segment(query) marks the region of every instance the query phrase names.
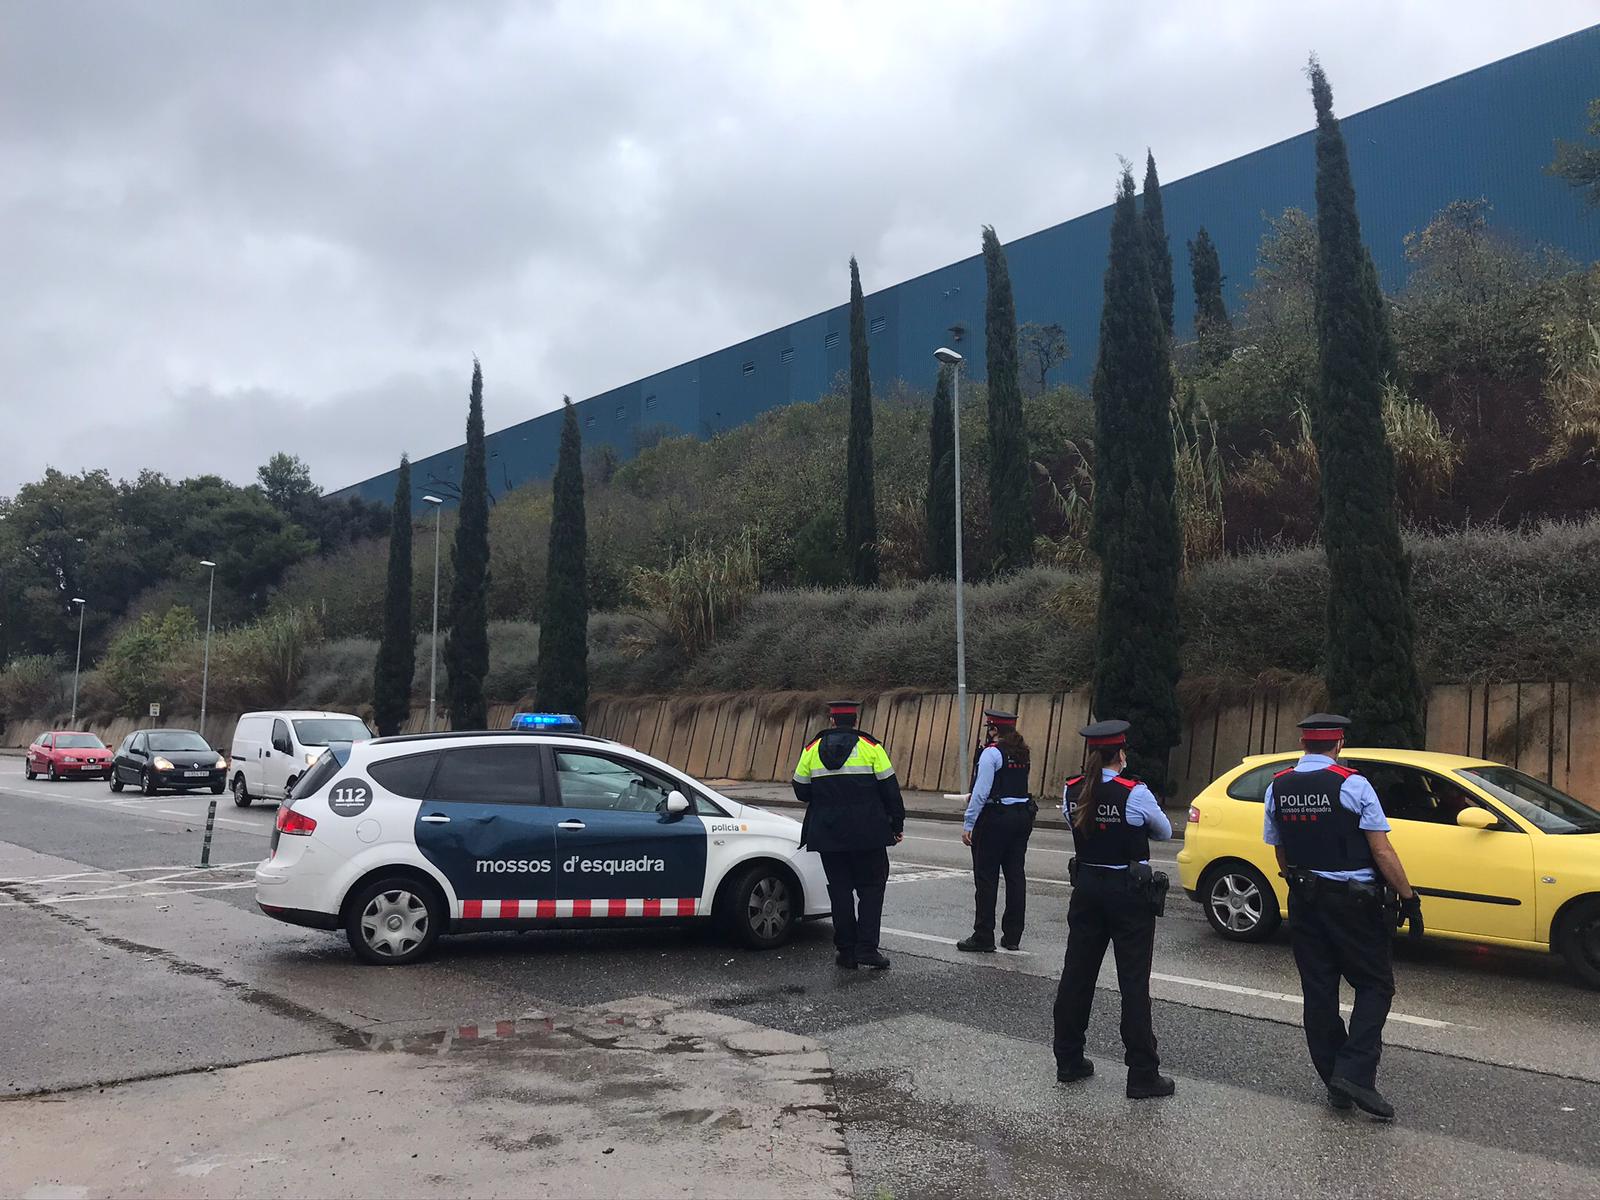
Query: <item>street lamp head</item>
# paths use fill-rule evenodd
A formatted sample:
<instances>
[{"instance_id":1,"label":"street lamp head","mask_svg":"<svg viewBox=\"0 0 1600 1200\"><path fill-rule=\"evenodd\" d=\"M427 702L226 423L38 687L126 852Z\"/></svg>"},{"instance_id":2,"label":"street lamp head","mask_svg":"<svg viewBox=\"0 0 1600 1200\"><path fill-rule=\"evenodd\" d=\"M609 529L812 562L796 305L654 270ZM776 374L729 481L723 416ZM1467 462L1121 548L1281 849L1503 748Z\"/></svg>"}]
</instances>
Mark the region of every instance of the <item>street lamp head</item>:
<instances>
[{"instance_id":1,"label":"street lamp head","mask_svg":"<svg viewBox=\"0 0 1600 1200\"><path fill-rule=\"evenodd\" d=\"M69 603L81 605L86 604L86 599L79 597L72 597Z\"/></svg>"},{"instance_id":2,"label":"street lamp head","mask_svg":"<svg viewBox=\"0 0 1600 1200\"><path fill-rule=\"evenodd\" d=\"M208 568L215 569L217 564L210 560L200 560L199 565Z\"/></svg>"},{"instance_id":3,"label":"street lamp head","mask_svg":"<svg viewBox=\"0 0 1600 1200\"><path fill-rule=\"evenodd\" d=\"M945 347L941 347L934 352L936 360L945 365L957 365L964 361L963 356L952 349Z\"/></svg>"},{"instance_id":4,"label":"street lamp head","mask_svg":"<svg viewBox=\"0 0 1600 1200\"><path fill-rule=\"evenodd\" d=\"M420 499L425 503L436 505L442 505L443 501L441 498L431 495L425 495Z\"/></svg>"}]
</instances>

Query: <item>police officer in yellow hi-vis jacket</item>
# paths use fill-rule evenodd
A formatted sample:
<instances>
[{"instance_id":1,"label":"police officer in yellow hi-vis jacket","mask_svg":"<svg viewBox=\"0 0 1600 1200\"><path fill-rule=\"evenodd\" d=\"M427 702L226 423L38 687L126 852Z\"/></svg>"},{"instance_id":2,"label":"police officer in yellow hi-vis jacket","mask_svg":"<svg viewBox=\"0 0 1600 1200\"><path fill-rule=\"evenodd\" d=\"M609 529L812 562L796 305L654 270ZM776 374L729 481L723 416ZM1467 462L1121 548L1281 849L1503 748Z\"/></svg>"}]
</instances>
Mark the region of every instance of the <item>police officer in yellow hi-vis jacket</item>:
<instances>
[{"instance_id":1,"label":"police officer in yellow hi-vis jacket","mask_svg":"<svg viewBox=\"0 0 1600 1200\"><path fill-rule=\"evenodd\" d=\"M861 705L854 701L836 701L828 704L832 727L806 744L795 770L793 784L796 796L806 807L800 844L819 853L828 882L838 966L845 968L888 969L890 962L879 949L881 914L889 871L887 847L902 840L905 811L895 771L883 746L869 734L855 728Z\"/></svg>"}]
</instances>

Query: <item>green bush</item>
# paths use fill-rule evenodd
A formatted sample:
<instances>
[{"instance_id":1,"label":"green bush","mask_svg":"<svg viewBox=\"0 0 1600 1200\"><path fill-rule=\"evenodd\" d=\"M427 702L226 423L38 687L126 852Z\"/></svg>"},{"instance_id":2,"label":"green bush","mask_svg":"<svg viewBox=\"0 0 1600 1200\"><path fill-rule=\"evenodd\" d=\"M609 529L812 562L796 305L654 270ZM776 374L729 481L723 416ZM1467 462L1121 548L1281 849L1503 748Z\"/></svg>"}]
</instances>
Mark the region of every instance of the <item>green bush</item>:
<instances>
[{"instance_id":1,"label":"green bush","mask_svg":"<svg viewBox=\"0 0 1600 1200\"><path fill-rule=\"evenodd\" d=\"M168 709L183 691L173 669L187 650L197 647L201 635L193 611L181 606L171 608L160 614L144 613L115 636L101 666L105 683L117 700L120 711L127 714L142 713L150 703L159 703Z\"/></svg>"},{"instance_id":2,"label":"green bush","mask_svg":"<svg viewBox=\"0 0 1600 1200\"><path fill-rule=\"evenodd\" d=\"M60 664L54 655L28 655L11 660L0 673L0 716L9 719L25 716L50 714L67 701L62 689Z\"/></svg>"}]
</instances>

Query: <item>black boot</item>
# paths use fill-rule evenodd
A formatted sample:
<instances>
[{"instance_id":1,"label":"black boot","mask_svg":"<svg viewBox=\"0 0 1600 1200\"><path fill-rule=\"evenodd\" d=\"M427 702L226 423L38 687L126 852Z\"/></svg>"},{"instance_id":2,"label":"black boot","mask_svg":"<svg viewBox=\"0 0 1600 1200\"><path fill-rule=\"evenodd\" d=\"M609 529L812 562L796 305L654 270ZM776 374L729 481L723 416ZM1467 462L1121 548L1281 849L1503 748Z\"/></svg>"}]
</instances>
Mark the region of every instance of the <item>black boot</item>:
<instances>
[{"instance_id":1,"label":"black boot","mask_svg":"<svg viewBox=\"0 0 1600 1200\"><path fill-rule=\"evenodd\" d=\"M976 952L995 952L995 946L992 936L983 939L975 933L956 943L956 948L961 951Z\"/></svg>"},{"instance_id":2,"label":"black boot","mask_svg":"<svg viewBox=\"0 0 1600 1200\"><path fill-rule=\"evenodd\" d=\"M1336 1092L1346 1097L1374 1118L1381 1121L1392 1121L1395 1114L1393 1106L1378 1092L1374 1089L1357 1084L1343 1077L1335 1075L1329 1081L1330 1092Z\"/></svg>"},{"instance_id":3,"label":"black boot","mask_svg":"<svg viewBox=\"0 0 1600 1200\"><path fill-rule=\"evenodd\" d=\"M888 969L891 961L877 949L866 953L858 953L856 961L858 966L869 969L878 970Z\"/></svg>"},{"instance_id":4,"label":"black boot","mask_svg":"<svg viewBox=\"0 0 1600 1200\"><path fill-rule=\"evenodd\" d=\"M855 970L858 965L856 957L852 952L840 951L836 953L836 965L841 968Z\"/></svg>"},{"instance_id":5,"label":"black boot","mask_svg":"<svg viewBox=\"0 0 1600 1200\"><path fill-rule=\"evenodd\" d=\"M1094 1067L1093 1062L1085 1058L1079 1058L1076 1062L1065 1064L1058 1064L1057 1073L1057 1082L1062 1083L1074 1083L1091 1077L1094 1073Z\"/></svg>"},{"instance_id":6,"label":"black boot","mask_svg":"<svg viewBox=\"0 0 1600 1200\"><path fill-rule=\"evenodd\" d=\"M1159 1098L1173 1095L1175 1091L1175 1082L1172 1078L1161 1075L1157 1072L1129 1074L1126 1089L1127 1098L1134 1099Z\"/></svg>"}]
</instances>

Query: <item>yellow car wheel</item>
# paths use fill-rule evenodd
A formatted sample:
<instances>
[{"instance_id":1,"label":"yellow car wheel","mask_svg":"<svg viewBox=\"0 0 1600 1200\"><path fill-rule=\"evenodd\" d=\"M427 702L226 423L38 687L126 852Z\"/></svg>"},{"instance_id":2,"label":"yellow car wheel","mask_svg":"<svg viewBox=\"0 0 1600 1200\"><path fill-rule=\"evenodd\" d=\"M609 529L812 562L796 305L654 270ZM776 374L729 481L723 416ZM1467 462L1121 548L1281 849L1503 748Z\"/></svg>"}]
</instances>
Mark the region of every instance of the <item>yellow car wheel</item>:
<instances>
[{"instance_id":1,"label":"yellow car wheel","mask_svg":"<svg viewBox=\"0 0 1600 1200\"><path fill-rule=\"evenodd\" d=\"M1600 897L1593 897L1575 904L1563 918L1557 946L1574 972L1585 985L1600 989Z\"/></svg>"},{"instance_id":2,"label":"yellow car wheel","mask_svg":"<svg viewBox=\"0 0 1600 1200\"><path fill-rule=\"evenodd\" d=\"M1200 900L1208 921L1215 932L1227 940L1242 942L1259 942L1271 937L1282 920L1276 896L1267 880L1253 867L1239 859L1212 864L1203 875L1199 889Z\"/></svg>"}]
</instances>

